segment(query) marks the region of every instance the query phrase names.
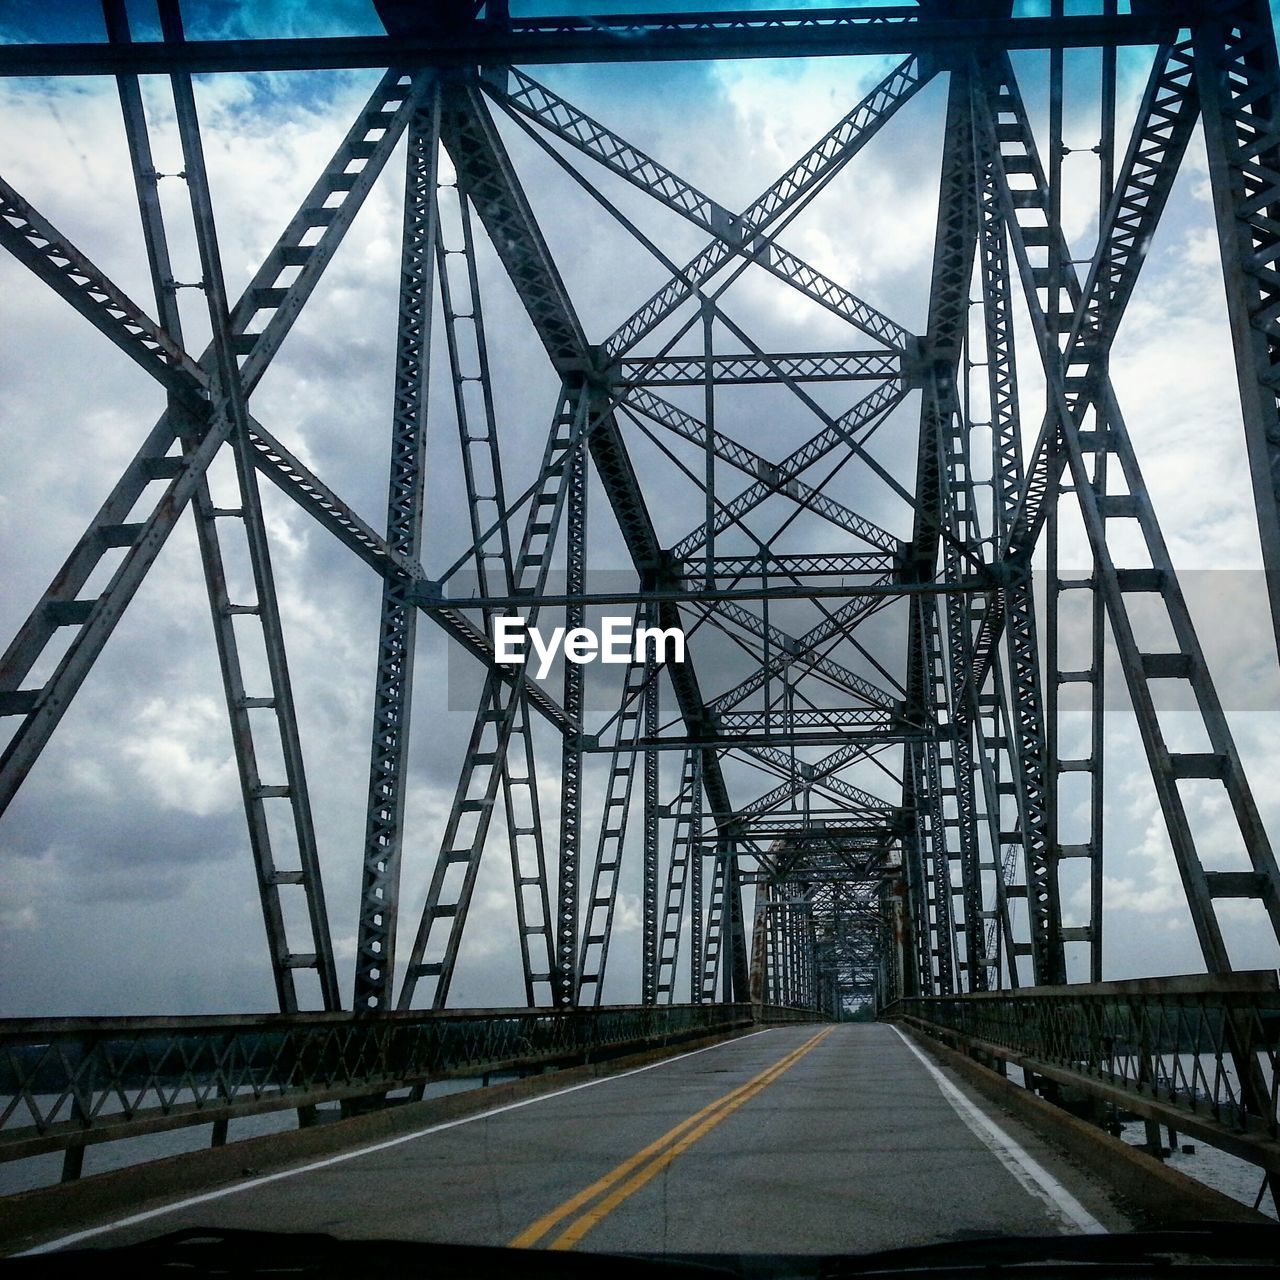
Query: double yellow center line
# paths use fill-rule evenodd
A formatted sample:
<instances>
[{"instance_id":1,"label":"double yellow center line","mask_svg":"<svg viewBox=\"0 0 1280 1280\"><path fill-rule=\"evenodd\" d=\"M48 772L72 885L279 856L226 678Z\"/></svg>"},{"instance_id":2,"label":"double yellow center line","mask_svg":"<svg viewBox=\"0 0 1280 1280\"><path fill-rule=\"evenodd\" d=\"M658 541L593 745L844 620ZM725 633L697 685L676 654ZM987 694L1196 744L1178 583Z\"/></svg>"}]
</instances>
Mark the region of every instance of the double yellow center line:
<instances>
[{"instance_id":1,"label":"double yellow center line","mask_svg":"<svg viewBox=\"0 0 1280 1280\"><path fill-rule=\"evenodd\" d=\"M534 1246L566 1219L585 1210L545 1247L555 1251L571 1249L606 1216L647 1183L708 1132L785 1073L830 1034L832 1028L825 1029L750 1080L699 1110L586 1188L541 1217L509 1242L510 1247L525 1248Z\"/></svg>"}]
</instances>

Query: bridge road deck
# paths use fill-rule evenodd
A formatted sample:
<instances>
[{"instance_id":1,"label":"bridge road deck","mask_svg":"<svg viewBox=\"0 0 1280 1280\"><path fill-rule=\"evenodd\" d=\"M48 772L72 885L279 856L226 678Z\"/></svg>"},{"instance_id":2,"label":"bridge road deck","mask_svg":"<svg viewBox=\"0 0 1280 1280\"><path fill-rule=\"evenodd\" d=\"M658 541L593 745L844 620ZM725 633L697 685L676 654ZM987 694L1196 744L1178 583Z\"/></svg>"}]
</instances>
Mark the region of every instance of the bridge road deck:
<instances>
[{"instance_id":1,"label":"bridge road deck","mask_svg":"<svg viewBox=\"0 0 1280 1280\"><path fill-rule=\"evenodd\" d=\"M330 1233L343 1238L388 1238L611 1251L716 1252L857 1252L978 1235L1113 1229L1129 1226L1104 1190L1055 1154L1027 1128L977 1100L959 1080L928 1062L890 1025L845 1024L774 1028L420 1133L267 1177L92 1234L82 1245L124 1244L193 1225ZM984 1117L1010 1141L980 1135Z\"/></svg>"}]
</instances>

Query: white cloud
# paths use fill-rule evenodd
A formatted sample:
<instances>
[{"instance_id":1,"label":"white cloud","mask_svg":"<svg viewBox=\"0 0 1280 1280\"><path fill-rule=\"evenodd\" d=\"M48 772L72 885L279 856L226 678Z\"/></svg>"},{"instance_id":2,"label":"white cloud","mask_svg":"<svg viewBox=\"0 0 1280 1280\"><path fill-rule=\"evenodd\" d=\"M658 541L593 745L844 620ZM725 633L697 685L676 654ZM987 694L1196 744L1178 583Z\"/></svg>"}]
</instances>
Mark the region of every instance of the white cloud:
<instances>
[{"instance_id":1,"label":"white cloud","mask_svg":"<svg viewBox=\"0 0 1280 1280\"><path fill-rule=\"evenodd\" d=\"M132 718L128 733L119 740L118 751L136 767L137 774L147 785L156 804L205 817L235 804L239 797L239 786L225 723L226 709L207 696L182 699L149 699ZM222 739L222 751L215 745Z\"/></svg>"}]
</instances>

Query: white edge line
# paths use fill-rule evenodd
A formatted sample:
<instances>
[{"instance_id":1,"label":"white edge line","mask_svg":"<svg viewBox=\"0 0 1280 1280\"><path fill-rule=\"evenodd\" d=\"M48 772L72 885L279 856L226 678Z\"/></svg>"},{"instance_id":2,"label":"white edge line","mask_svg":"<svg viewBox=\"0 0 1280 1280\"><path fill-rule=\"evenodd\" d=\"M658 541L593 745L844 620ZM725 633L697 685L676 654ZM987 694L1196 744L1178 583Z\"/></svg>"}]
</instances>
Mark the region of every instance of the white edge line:
<instances>
[{"instance_id":1,"label":"white edge line","mask_svg":"<svg viewBox=\"0 0 1280 1280\"><path fill-rule=\"evenodd\" d=\"M57 1238L10 1256L30 1256L51 1252L108 1232L125 1228L177 1211L288 1178L311 1172L384 1150L440 1132L584 1089L618 1080L677 1062L693 1056L765 1034L778 1028L767 1027L760 1030L641 1066L506 1104L347 1151L299 1166L239 1182L162 1206Z\"/></svg>"},{"instance_id":2,"label":"white edge line","mask_svg":"<svg viewBox=\"0 0 1280 1280\"><path fill-rule=\"evenodd\" d=\"M911 1039L895 1026L894 1030L931 1075L941 1092L965 1124L993 1153L1027 1191L1046 1203L1066 1221L1081 1231L1091 1234L1107 1234L1107 1228L1093 1216L1067 1188L1037 1161L1013 1138L953 1084Z\"/></svg>"}]
</instances>

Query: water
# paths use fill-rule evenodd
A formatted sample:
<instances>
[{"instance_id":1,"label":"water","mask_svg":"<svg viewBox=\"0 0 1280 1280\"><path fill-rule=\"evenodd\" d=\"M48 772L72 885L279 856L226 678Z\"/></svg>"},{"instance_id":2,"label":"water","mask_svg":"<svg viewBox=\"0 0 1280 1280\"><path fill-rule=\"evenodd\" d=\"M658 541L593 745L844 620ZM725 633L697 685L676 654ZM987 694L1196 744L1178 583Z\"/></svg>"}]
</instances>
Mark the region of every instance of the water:
<instances>
[{"instance_id":1,"label":"water","mask_svg":"<svg viewBox=\"0 0 1280 1280\"><path fill-rule=\"evenodd\" d=\"M1204 1142L1179 1134L1173 1154L1164 1161L1170 1167L1250 1207L1254 1207L1263 1178L1262 1169ZM1198 1088L1219 1082L1218 1092L1224 1098L1238 1094L1238 1077L1230 1058L1218 1059L1212 1054L1199 1055L1202 1077L1195 1075L1196 1054L1162 1055L1160 1067L1161 1084L1169 1084L1169 1071L1175 1056L1180 1070L1178 1081L1196 1081ZM1145 1146L1146 1132L1143 1120L1133 1120L1122 1123L1121 1139L1133 1146ZM1258 1064L1269 1089L1274 1069L1265 1052L1258 1051ZM1276 1208L1267 1194L1258 1209L1272 1218L1277 1218ZM1118 1059L1116 1067L1127 1067L1132 1076L1137 1072L1137 1061ZM1011 1071L1007 1077L1011 1083L1022 1085L1021 1072ZM1162 1140L1167 1146L1168 1130L1161 1127ZM1181 1151L1182 1146L1191 1146L1190 1152Z\"/></svg>"},{"instance_id":2,"label":"water","mask_svg":"<svg viewBox=\"0 0 1280 1280\"><path fill-rule=\"evenodd\" d=\"M1205 1143L1179 1134L1178 1145L1164 1162L1168 1166L1250 1207L1254 1207L1264 1172L1259 1168ZM1130 1145L1141 1146L1147 1141L1144 1121L1135 1120L1123 1123L1121 1138ZM1276 1209L1268 1194L1256 1208L1273 1218L1277 1218ZM1161 1127L1161 1141L1167 1143L1168 1130ZM1190 1146L1192 1151L1184 1152L1182 1146Z\"/></svg>"},{"instance_id":3,"label":"water","mask_svg":"<svg viewBox=\"0 0 1280 1280\"><path fill-rule=\"evenodd\" d=\"M1253 1207L1264 1175L1261 1169L1206 1143L1179 1134L1179 1141L1165 1164L1249 1206ZM1200 1078L1195 1075L1196 1054L1161 1055L1161 1083L1167 1085L1175 1056L1180 1081L1195 1081L1202 1089L1207 1082L1209 1092L1215 1091L1223 1098L1239 1095L1238 1075L1229 1056L1219 1059L1210 1054L1199 1055ZM1124 1123L1122 1139L1133 1145L1144 1145L1146 1141L1145 1125L1139 1120ZM1259 1050L1257 1062L1266 1087L1270 1092L1273 1076L1273 1066L1266 1051ZM1258 1209L1274 1218L1278 1215L1269 1195L1265 1195ZM1167 1145L1168 1129L1162 1129L1162 1139ZM1191 1146L1193 1151L1183 1152L1181 1146ZM1130 1070L1136 1070L1136 1063L1129 1062Z\"/></svg>"}]
</instances>

